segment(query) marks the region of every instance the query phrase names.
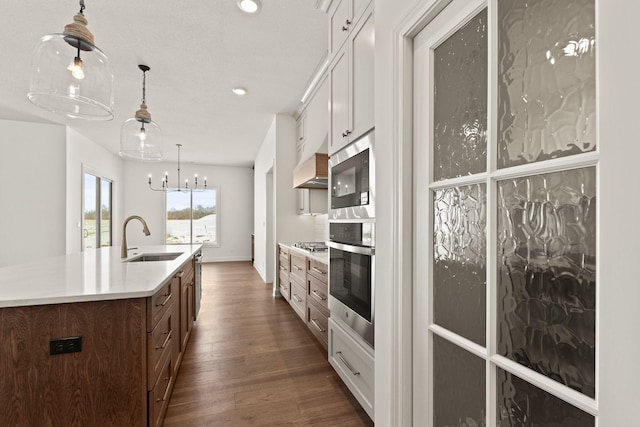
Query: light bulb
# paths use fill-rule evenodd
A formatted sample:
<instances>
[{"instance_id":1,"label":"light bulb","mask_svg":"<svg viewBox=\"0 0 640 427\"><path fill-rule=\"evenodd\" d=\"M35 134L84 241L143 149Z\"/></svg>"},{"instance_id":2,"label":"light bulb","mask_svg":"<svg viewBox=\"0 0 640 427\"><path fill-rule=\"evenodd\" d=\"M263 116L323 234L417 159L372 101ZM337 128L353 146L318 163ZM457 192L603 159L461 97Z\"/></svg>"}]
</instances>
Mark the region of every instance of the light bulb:
<instances>
[{"instance_id":1,"label":"light bulb","mask_svg":"<svg viewBox=\"0 0 640 427\"><path fill-rule=\"evenodd\" d=\"M144 128L142 128L140 129L139 138L142 143L144 143L146 140L146 133Z\"/></svg>"},{"instance_id":2,"label":"light bulb","mask_svg":"<svg viewBox=\"0 0 640 427\"><path fill-rule=\"evenodd\" d=\"M260 4L259 0L238 0L238 5L241 10L246 13L253 13L257 12L260 7Z\"/></svg>"},{"instance_id":3,"label":"light bulb","mask_svg":"<svg viewBox=\"0 0 640 427\"><path fill-rule=\"evenodd\" d=\"M79 80L80 80L84 79L85 75L83 69L83 62L81 58L77 57L76 56L72 62L71 62L67 68L71 73L73 77Z\"/></svg>"}]
</instances>

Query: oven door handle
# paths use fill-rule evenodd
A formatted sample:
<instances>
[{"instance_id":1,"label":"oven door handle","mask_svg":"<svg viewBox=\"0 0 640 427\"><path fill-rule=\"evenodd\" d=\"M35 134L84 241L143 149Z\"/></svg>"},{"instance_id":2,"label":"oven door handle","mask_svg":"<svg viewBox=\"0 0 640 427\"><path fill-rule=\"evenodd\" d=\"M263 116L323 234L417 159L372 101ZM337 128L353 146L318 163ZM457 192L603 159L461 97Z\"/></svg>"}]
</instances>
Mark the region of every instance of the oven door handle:
<instances>
[{"instance_id":1,"label":"oven door handle","mask_svg":"<svg viewBox=\"0 0 640 427\"><path fill-rule=\"evenodd\" d=\"M353 253L370 256L375 256L375 249L370 247L365 247L349 245L330 241L326 242L328 247L347 252Z\"/></svg>"}]
</instances>

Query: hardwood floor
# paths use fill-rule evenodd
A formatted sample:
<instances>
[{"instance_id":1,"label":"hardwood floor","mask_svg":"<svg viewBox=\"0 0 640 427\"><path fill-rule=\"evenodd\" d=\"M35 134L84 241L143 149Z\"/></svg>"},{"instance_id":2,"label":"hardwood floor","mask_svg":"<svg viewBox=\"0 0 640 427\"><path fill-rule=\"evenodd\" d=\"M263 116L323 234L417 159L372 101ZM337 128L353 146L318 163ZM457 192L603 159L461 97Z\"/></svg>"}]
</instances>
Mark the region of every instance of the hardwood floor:
<instances>
[{"instance_id":1,"label":"hardwood floor","mask_svg":"<svg viewBox=\"0 0 640 427\"><path fill-rule=\"evenodd\" d=\"M273 299L271 286L264 284L250 262L204 263L202 304L198 320L195 324L170 401L165 420L164 427L222 426L373 426L371 421L328 363L326 350L320 346L301 320L283 298Z\"/></svg>"}]
</instances>

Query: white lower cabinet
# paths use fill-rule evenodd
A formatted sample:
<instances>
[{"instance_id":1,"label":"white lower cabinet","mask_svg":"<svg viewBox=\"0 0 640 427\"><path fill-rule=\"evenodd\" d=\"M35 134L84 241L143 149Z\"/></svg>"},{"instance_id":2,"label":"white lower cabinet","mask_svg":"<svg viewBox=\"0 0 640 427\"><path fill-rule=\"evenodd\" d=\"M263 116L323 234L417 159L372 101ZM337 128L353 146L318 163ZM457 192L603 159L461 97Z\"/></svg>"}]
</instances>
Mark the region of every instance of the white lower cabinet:
<instances>
[{"instance_id":1,"label":"white lower cabinet","mask_svg":"<svg viewBox=\"0 0 640 427\"><path fill-rule=\"evenodd\" d=\"M328 338L329 344L329 362L372 420L374 420L374 350L339 320L329 318L328 323L329 334Z\"/></svg>"}]
</instances>

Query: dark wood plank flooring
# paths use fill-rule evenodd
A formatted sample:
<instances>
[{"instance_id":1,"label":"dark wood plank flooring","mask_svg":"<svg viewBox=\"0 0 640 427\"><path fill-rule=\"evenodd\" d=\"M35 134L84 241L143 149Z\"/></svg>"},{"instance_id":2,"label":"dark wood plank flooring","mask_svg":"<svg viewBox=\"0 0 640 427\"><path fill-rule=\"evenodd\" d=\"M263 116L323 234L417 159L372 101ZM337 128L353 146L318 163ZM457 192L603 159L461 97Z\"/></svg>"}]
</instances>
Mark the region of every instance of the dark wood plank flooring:
<instances>
[{"instance_id":1,"label":"dark wood plank flooring","mask_svg":"<svg viewBox=\"0 0 640 427\"><path fill-rule=\"evenodd\" d=\"M220 426L373 426L371 421L328 363L326 350L320 346L301 320L283 298L273 299L271 286L264 284L250 262L204 263L202 306L182 363L165 418L164 427Z\"/></svg>"}]
</instances>

